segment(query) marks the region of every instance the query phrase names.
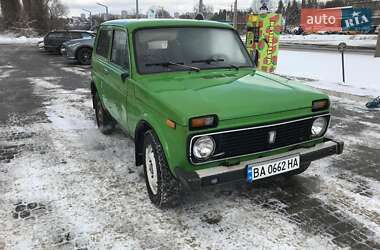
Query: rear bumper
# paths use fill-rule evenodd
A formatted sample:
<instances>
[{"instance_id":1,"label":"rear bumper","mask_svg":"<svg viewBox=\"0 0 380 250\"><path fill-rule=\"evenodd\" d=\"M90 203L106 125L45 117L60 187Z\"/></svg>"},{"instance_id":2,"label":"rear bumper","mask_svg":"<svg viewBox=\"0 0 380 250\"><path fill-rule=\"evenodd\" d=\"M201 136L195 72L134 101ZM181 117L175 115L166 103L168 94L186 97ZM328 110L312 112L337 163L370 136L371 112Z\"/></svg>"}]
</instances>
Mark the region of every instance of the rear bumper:
<instances>
[{"instance_id":1,"label":"rear bumper","mask_svg":"<svg viewBox=\"0 0 380 250\"><path fill-rule=\"evenodd\" d=\"M337 154L343 153L344 143L325 138L323 142L309 148L301 148L292 150L285 153L264 157L249 161L240 163L240 164L232 166L221 166L190 172L185 171L177 167L175 171L176 176L185 187L186 189L194 191L198 190L204 186L242 180L247 179L246 170L247 164L253 164L268 161L275 160L275 159L297 154L300 156L300 162L301 166L306 165L313 161Z\"/></svg>"},{"instance_id":2,"label":"rear bumper","mask_svg":"<svg viewBox=\"0 0 380 250\"><path fill-rule=\"evenodd\" d=\"M59 47L55 46L50 46L45 44L44 47L45 50L50 51L59 51Z\"/></svg>"}]
</instances>

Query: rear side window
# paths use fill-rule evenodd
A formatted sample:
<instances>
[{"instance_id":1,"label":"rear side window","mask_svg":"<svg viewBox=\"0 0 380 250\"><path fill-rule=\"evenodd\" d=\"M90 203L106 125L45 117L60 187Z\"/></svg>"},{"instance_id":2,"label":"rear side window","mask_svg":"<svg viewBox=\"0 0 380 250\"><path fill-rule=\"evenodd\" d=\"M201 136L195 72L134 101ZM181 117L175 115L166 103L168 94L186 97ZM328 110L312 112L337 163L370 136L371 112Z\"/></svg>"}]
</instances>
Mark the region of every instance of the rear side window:
<instances>
[{"instance_id":1,"label":"rear side window","mask_svg":"<svg viewBox=\"0 0 380 250\"><path fill-rule=\"evenodd\" d=\"M94 36L89 33L81 33L81 37L84 38L90 38Z\"/></svg>"},{"instance_id":2,"label":"rear side window","mask_svg":"<svg viewBox=\"0 0 380 250\"><path fill-rule=\"evenodd\" d=\"M72 32L70 33L71 39L78 39L82 38L81 33L77 32Z\"/></svg>"},{"instance_id":3,"label":"rear side window","mask_svg":"<svg viewBox=\"0 0 380 250\"><path fill-rule=\"evenodd\" d=\"M62 32L53 32L49 34L48 37L51 38L64 38L65 36L66 35Z\"/></svg>"},{"instance_id":4,"label":"rear side window","mask_svg":"<svg viewBox=\"0 0 380 250\"><path fill-rule=\"evenodd\" d=\"M112 31L103 29L104 30L100 30L99 35L98 41L96 49L96 54L97 54L106 58L108 58L109 51L112 33Z\"/></svg>"},{"instance_id":5,"label":"rear side window","mask_svg":"<svg viewBox=\"0 0 380 250\"><path fill-rule=\"evenodd\" d=\"M112 48L111 61L116 64L124 68L128 68L129 66L128 43L127 45L127 33L124 31L119 30L115 30L114 32Z\"/></svg>"}]
</instances>

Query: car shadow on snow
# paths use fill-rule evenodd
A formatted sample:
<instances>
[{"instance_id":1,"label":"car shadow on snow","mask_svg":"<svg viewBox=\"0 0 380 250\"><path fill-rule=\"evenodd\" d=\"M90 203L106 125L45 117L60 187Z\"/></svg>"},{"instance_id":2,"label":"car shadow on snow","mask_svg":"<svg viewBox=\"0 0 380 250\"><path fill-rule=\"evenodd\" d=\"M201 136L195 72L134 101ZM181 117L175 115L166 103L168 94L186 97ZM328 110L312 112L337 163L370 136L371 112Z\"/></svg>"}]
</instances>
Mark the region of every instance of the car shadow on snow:
<instances>
[{"instance_id":1,"label":"car shadow on snow","mask_svg":"<svg viewBox=\"0 0 380 250\"><path fill-rule=\"evenodd\" d=\"M331 238L333 243L341 247L353 247L363 249L379 248L379 244L371 239L375 235L372 231L358 221L346 214L339 208L335 206L326 204L317 198L313 198L313 194L319 193L321 181L317 176L295 176L288 178L280 176L256 181L252 185L241 183L233 183L215 186L204 189L199 193L191 193L183 197L184 207L188 208L201 206L206 216L210 209L220 208L224 210L222 214L229 209L228 203L232 202L238 204L248 204L252 205L252 214L257 206L261 209L269 210L269 212L278 214L285 218L291 223L296 225L305 232L314 235L322 235Z\"/></svg>"}]
</instances>

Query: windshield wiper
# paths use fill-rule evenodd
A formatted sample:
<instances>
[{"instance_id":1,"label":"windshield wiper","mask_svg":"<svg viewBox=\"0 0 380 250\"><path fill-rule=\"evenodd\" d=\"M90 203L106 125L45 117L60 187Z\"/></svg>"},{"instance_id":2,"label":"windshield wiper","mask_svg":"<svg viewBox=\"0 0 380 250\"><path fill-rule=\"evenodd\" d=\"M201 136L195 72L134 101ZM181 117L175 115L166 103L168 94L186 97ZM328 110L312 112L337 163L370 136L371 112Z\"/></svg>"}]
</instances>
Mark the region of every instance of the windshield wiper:
<instances>
[{"instance_id":1,"label":"windshield wiper","mask_svg":"<svg viewBox=\"0 0 380 250\"><path fill-rule=\"evenodd\" d=\"M229 64L230 69L231 68L235 68L233 69L238 70L241 68L238 66L233 64Z\"/></svg>"},{"instance_id":2,"label":"windshield wiper","mask_svg":"<svg viewBox=\"0 0 380 250\"><path fill-rule=\"evenodd\" d=\"M166 62L152 63L146 64L147 67L154 66L161 66L166 67L173 66L177 66L192 70L199 72L200 70L200 68L187 65L186 65L183 63L178 63L170 61Z\"/></svg>"},{"instance_id":3,"label":"windshield wiper","mask_svg":"<svg viewBox=\"0 0 380 250\"><path fill-rule=\"evenodd\" d=\"M205 63L210 64L214 62L224 62L224 59L222 58L209 58L211 59L198 60L190 61L193 63ZM233 64L227 64L227 67L232 68L238 70L240 69L240 67Z\"/></svg>"},{"instance_id":4,"label":"windshield wiper","mask_svg":"<svg viewBox=\"0 0 380 250\"><path fill-rule=\"evenodd\" d=\"M212 58L208 59L198 60L193 60L192 63L204 63L211 64L213 62L222 62L226 61L222 58ZM240 68L240 67L233 64L228 64L226 65L230 68L233 68L237 70L241 69Z\"/></svg>"},{"instance_id":5,"label":"windshield wiper","mask_svg":"<svg viewBox=\"0 0 380 250\"><path fill-rule=\"evenodd\" d=\"M213 62L222 62L226 61L222 58L212 58L208 59L198 60L193 60L192 63L204 63L211 64Z\"/></svg>"}]
</instances>

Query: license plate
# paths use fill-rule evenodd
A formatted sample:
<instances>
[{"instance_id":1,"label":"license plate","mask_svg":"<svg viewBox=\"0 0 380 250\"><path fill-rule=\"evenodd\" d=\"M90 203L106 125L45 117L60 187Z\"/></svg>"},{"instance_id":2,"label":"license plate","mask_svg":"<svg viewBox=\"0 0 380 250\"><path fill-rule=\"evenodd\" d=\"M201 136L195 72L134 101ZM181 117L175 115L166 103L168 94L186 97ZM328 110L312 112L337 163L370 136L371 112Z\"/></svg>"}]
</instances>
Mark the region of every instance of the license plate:
<instances>
[{"instance_id":1,"label":"license plate","mask_svg":"<svg viewBox=\"0 0 380 250\"><path fill-rule=\"evenodd\" d=\"M295 169L299 169L300 165L300 159L299 155L295 155L289 157L277 159L270 161L252 164L248 164L247 167L247 179L249 183L251 183L255 180L261 179L276 175L295 170Z\"/></svg>"}]
</instances>

